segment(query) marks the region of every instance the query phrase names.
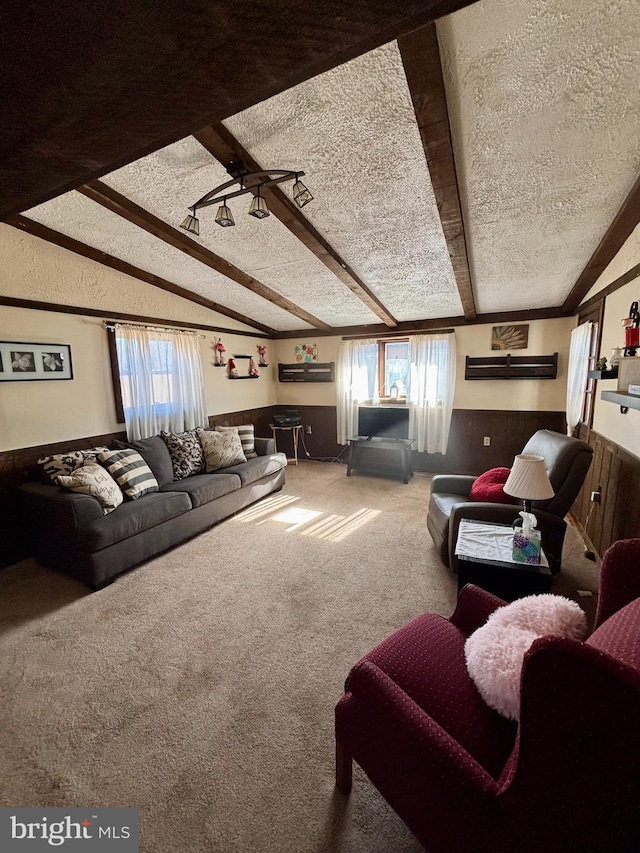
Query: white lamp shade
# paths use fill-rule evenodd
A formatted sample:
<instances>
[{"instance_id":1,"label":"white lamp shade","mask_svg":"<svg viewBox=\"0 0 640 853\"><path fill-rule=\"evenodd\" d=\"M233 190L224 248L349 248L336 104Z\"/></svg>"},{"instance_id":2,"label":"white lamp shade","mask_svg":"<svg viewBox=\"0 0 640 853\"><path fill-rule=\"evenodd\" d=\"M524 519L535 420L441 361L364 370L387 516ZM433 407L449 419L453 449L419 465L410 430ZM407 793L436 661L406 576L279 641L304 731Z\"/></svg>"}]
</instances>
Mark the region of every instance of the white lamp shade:
<instances>
[{"instance_id":1,"label":"white lamp shade","mask_svg":"<svg viewBox=\"0 0 640 853\"><path fill-rule=\"evenodd\" d=\"M555 493L546 471L544 457L533 455L521 454L516 456L509 476L503 488L507 494L520 499L533 501L550 499Z\"/></svg>"}]
</instances>

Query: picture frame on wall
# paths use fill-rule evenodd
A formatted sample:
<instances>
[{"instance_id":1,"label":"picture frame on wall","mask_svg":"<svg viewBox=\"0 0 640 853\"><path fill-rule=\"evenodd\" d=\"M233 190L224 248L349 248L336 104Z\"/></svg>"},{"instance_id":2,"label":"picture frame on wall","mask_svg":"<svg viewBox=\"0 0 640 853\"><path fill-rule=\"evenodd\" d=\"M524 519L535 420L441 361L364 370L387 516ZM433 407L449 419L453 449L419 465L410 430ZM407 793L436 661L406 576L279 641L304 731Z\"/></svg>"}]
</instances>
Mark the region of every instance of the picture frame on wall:
<instances>
[{"instance_id":1,"label":"picture frame on wall","mask_svg":"<svg viewBox=\"0 0 640 853\"><path fill-rule=\"evenodd\" d=\"M68 380L73 378L71 351L70 345L64 344L54 344L0 341L0 381Z\"/></svg>"},{"instance_id":2,"label":"picture frame on wall","mask_svg":"<svg viewBox=\"0 0 640 853\"><path fill-rule=\"evenodd\" d=\"M519 325L492 326L491 351L505 351L521 349L526 349L528 345L529 324L523 324Z\"/></svg>"}]
</instances>

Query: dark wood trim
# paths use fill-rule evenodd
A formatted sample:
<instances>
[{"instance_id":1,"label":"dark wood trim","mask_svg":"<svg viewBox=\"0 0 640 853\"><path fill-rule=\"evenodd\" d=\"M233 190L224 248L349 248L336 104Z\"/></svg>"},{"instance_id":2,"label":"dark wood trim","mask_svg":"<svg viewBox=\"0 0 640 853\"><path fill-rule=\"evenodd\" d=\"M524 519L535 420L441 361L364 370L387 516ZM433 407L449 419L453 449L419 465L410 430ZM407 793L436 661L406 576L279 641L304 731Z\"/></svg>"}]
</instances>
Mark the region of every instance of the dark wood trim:
<instances>
[{"instance_id":1,"label":"dark wood trim","mask_svg":"<svg viewBox=\"0 0 640 853\"><path fill-rule=\"evenodd\" d=\"M115 404L116 416L118 424L125 424L125 417L122 393L122 389L120 381L119 363L116 344L116 337L114 332L110 329L106 329L112 382Z\"/></svg>"},{"instance_id":2,"label":"dark wood trim","mask_svg":"<svg viewBox=\"0 0 640 853\"><path fill-rule=\"evenodd\" d=\"M270 211L298 239L358 298L389 327L396 327L397 321L381 302L349 266L346 262L308 220L303 213L289 198L279 186L275 185L264 189L262 193L266 200ZM221 122L214 126L210 125L195 133L194 136L206 150L224 166L232 177L236 177L244 171L261 171L263 168Z\"/></svg>"},{"instance_id":3,"label":"dark wood trim","mask_svg":"<svg viewBox=\"0 0 640 853\"><path fill-rule=\"evenodd\" d=\"M465 318L471 320L476 318L476 308L471 278L457 176L446 99L436 27L435 23L431 23L398 39L398 44L412 100L445 238L447 244Z\"/></svg>"},{"instance_id":4,"label":"dark wood trim","mask_svg":"<svg viewBox=\"0 0 640 853\"><path fill-rule=\"evenodd\" d=\"M301 320L319 328L330 328L328 325L209 249L190 238L185 231L173 227L101 181L95 181L90 184L79 187L78 191L98 204L186 254L193 259L205 265Z\"/></svg>"},{"instance_id":5,"label":"dark wood trim","mask_svg":"<svg viewBox=\"0 0 640 853\"><path fill-rule=\"evenodd\" d=\"M576 307L575 312L581 316L585 310L589 309L623 286L637 278L640 277L640 264L637 264L589 299Z\"/></svg>"},{"instance_id":6,"label":"dark wood trim","mask_svg":"<svg viewBox=\"0 0 640 853\"><path fill-rule=\"evenodd\" d=\"M352 4L339 0L305 3L294 0L267 0L243 5L242 13L210 0L184 0L178 10L171 0L114 0L106 4L58 4L53 15L49 4L5 4L3 11L3 49L0 58L1 75L12 84L3 91L2 147L0 218L32 207L180 139L207 124L217 122L390 41L401 34L471 4L472 0L405 0L401 4L368 0Z\"/></svg>"},{"instance_id":7,"label":"dark wood trim","mask_svg":"<svg viewBox=\"0 0 640 853\"><path fill-rule=\"evenodd\" d=\"M598 246L572 288L562 307L567 311L574 311L620 249L640 221L640 177L639 177L600 242Z\"/></svg>"},{"instance_id":8,"label":"dark wood trim","mask_svg":"<svg viewBox=\"0 0 640 853\"><path fill-rule=\"evenodd\" d=\"M86 308L77 306L16 298L12 297L0 296L0 305L31 310L39 310L67 314L94 317L109 320L175 327L195 329L262 339L275 336L246 331L176 320L110 311L94 308Z\"/></svg>"},{"instance_id":9,"label":"dark wood trim","mask_svg":"<svg viewBox=\"0 0 640 853\"><path fill-rule=\"evenodd\" d=\"M531 320L564 318L571 315L565 312L560 308L544 308L500 313L478 314L474 320L468 320L462 316L416 321L399 322L397 328L392 331L388 330L384 325L375 325L336 327L327 331L323 330L315 330L313 334L317 337L327 336L382 337L393 335L405 335L414 333L438 331L451 331L445 327L485 324L513 323ZM282 331L275 334L278 339L287 339L304 337L305 331Z\"/></svg>"},{"instance_id":10,"label":"dark wood trim","mask_svg":"<svg viewBox=\"0 0 640 853\"><path fill-rule=\"evenodd\" d=\"M24 216L11 216L7 223L13 227L110 268L145 282L165 291L169 292L242 323L261 330L265 334L271 336L275 334L274 330L221 305L176 284L168 281L94 248Z\"/></svg>"}]
</instances>

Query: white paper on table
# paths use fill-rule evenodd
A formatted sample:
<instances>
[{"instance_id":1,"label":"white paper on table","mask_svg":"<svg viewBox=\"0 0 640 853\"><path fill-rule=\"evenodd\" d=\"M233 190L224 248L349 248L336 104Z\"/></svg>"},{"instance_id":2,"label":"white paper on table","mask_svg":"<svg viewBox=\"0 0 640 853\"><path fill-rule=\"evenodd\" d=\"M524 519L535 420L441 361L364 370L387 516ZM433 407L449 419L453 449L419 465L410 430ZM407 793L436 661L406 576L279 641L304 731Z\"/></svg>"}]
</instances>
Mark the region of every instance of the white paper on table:
<instances>
[{"instance_id":1,"label":"white paper on table","mask_svg":"<svg viewBox=\"0 0 640 853\"><path fill-rule=\"evenodd\" d=\"M528 565L513 560L512 552L514 528L466 520L462 520L459 526L458 537L455 550L456 556L466 556L478 559L497 560L505 562L512 562L518 565ZM539 565L548 567L548 561L542 548Z\"/></svg>"}]
</instances>

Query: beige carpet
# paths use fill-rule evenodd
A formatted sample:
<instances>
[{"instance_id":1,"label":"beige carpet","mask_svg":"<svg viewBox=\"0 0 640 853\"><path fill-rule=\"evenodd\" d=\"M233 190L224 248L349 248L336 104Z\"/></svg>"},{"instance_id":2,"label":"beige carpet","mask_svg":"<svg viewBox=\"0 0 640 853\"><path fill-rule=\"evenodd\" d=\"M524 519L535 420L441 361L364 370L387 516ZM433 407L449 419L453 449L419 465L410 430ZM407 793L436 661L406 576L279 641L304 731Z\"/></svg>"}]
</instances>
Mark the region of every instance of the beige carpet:
<instances>
[{"instance_id":1,"label":"beige carpet","mask_svg":"<svg viewBox=\"0 0 640 853\"><path fill-rule=\"evenodd\" d=\"M392 631L426 609L449 616L455 602L455 580L438 561L425 524L430 478L419 474L407 485L395 480L361 476L346 477L344 465L308 462L289 468L286 489L214 529L131 572L101 592L88 594L82 585L25 561L0 573L0 749L2 806L138 806L141 819L141 850L151 853L216 851L398 853L422 848L358 770L350 799L335 792L333 781L333 710L351 663ZM582 542L569 530L564 572L555 590L569 595L576 588L596 590L597 567L582 557Z\"/></svg>"}]
</instances>

